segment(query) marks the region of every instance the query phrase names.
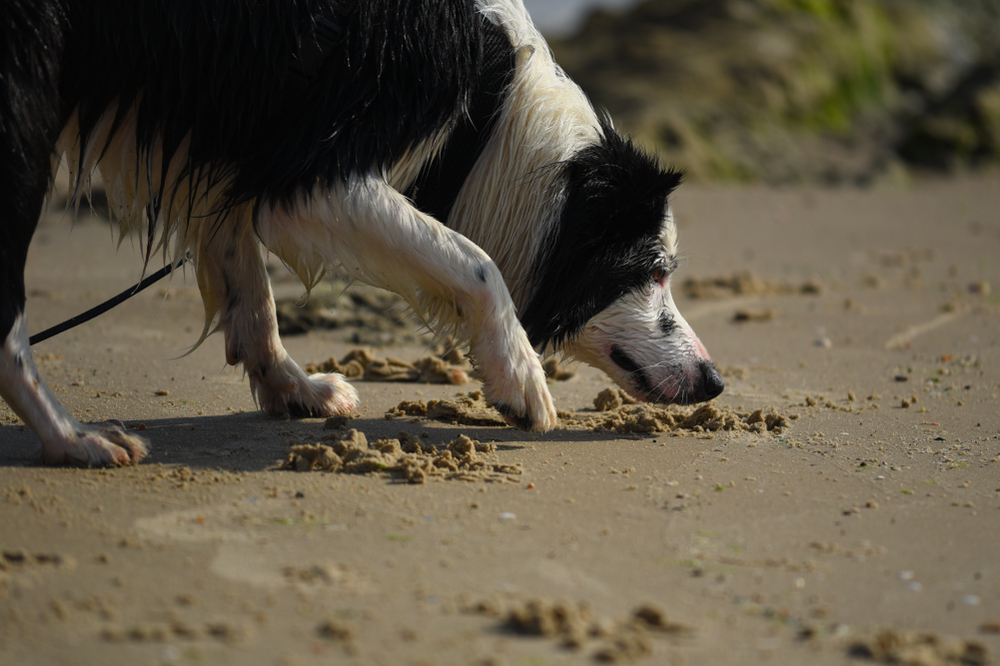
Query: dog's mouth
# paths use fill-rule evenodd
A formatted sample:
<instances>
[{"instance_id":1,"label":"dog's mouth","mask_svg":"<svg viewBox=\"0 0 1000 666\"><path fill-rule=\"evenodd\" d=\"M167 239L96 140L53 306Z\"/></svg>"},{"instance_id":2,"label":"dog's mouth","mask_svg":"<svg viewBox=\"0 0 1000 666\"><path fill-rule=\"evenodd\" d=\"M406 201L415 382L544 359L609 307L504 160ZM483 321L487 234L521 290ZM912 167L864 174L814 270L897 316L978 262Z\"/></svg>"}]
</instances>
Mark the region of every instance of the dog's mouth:
<instances>
[{"instance_id":1,"label":"dog's mouth","mask_svg":"<svg viewBox=\"0 0 1000 666\"><path fill-rule=\"evenodd\" d=\"M617 345L612 345L609 356L610 360L627 373L627 377L634 386L637 392L642 394L641 399L653 402L660 401L652 396L660 392L655 391L648 374L624 349Z\"/></svg>"},{"instance_id":2,"label":"dog's mouth","mask_svg":"<svg viewBox=\"0 0 1000 666\"><path fill-rule=\"evenodd\" d=\"M626 373L627 386L626 390L636 398L649 402L689 405L708 401L720 395L724 389L725 384L714 364L707 359L699 359L692 377L683 372L676 372L674 380L667 383L668 391L653 385L648 371L644 368L621 347L617 345L612 345L609 355L610 360Z\"/></svg>"}]
</instances>

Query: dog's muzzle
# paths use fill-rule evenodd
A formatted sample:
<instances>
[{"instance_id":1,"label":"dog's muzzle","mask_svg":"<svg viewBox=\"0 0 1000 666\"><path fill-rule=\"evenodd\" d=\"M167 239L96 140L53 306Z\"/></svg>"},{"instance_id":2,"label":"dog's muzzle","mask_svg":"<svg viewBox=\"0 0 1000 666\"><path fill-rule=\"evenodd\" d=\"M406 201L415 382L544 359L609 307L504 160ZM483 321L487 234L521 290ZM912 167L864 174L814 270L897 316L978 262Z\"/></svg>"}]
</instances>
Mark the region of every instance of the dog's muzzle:
<instances>
[{"instance_id":1,"label":"dog's muzzle","mask_svg":"<svg viewBox=\"0 0 1000 666\"><path fill-rule=\"evenodd\" d=\"M610 360L627 373L627 380L633 387L630 392L637 398L651 402L668 403L686 405L709 401L724 392L725 384L714 363L705 359L698 359L693 377L681 371L673 381L669 381L665 384L674 390L673 395L668 395L654 385L647 370L639 365L622 347L616 345L611 348Z\"/></svg>"}]
</instances>

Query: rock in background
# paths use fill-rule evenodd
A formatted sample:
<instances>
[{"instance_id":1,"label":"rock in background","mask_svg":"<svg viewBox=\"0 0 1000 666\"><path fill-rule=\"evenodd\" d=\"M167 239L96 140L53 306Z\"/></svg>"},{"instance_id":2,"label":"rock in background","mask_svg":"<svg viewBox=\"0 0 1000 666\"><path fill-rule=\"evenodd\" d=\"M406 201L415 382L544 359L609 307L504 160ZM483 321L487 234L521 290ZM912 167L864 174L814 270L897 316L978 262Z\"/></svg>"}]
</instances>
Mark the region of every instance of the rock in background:
<instances>
[{"instance_id":1,"label":"rock in background","mask_svg":"<svg viewBox=\"0 0 1000 666\"><path fill-rule=\"evenodd\" d=\"M627 13L594 12L576 36L551 42L558 61L600 106L610 111L617 125L696 178L772 182L868 183L902 179L911 168L947 171L1000 164L1000 0L646 0Z\"/></svg>"}]
</instances>

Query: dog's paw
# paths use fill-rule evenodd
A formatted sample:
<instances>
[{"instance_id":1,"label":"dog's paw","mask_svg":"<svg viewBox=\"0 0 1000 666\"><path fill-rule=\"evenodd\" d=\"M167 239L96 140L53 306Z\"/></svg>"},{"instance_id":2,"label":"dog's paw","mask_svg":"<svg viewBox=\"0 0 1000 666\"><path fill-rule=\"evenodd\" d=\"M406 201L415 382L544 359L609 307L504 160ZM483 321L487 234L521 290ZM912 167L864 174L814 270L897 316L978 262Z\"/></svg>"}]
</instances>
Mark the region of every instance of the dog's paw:
<instances>
[{"instance_id":1,"label":"dog's paw","mask_svg":"<svg viewBox=\"0 0 1000 666\"><path fill-rule=\"evenodd\" d=\"M555 406L548 389L543 369L537 357L533 354L521 359L521 363L513 365L484 379L484 393L487 399L491 403L510 425L523 430L543 432L553 429L558 422Z\"/></svg>"},{"instance_id":2,"label":"dog's paw","mask_svg":"<svg viewBox=\"0 0 1000 666\"><path fill-rule=\"evenodd\" d=\"M355 387L349 383L343 375L335 373L317 373L307 377L305 383L300 386L299 395L302 399L298 401L294 400L290 402L290 413L296 416L314 415L321 416L344 415L350 414L356 410L359 403L359 396Z\"/></svg>"},{"instance_id":3,"label":"dog's paw","mask_svg":"<svg viewBox=\"0 0 1000 666\"><path fill-rule=\"evenodd\" d=\"M148 454L148 442L143 438L127 432L122 421L113 420L108 422L92 424L76 424L69 435L52 440L43 441L42 456L45 463L50 465L99 466L119 466L136 464Z\"/></svg>"},{"instance_id":4,"label":"dog's paw","mask_svg":"<svg viewBox=\"0 0 1000 666\"><path fill-rule=\"evenodd\" d=\"M333 373L327 374L319 373L308 376L291 360L273 369L265 375L251 373L251 390L260 408L268 414L278 416L290 415L294 417L320 417L350 414L356 410L359 400L357 390L340 374Z\"/></svg>"}]
</instances>

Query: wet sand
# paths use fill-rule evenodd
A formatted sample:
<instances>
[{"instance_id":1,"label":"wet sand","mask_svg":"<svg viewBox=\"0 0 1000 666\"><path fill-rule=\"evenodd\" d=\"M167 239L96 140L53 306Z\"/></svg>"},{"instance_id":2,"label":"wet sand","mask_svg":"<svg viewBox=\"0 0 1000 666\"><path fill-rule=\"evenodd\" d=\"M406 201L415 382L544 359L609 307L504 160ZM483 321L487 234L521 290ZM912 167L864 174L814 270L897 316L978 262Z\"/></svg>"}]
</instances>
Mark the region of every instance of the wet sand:
<instances>
[{"instance_id":1,"label":"wet sand","mask_svg":"<svg viewBox=\"0 0 1000 666\"><path fill-rule=\"evenodd\" d=\"M418 484L376 468L364 474L279 470L293 446L319 443L332 434L324 419L280 420L257 413L242 373L226 368L220 335L183 357L202 328L202 308L192 275L155 287L91 323L34 347L39 368L64 404L85 421L119 418L151 439L152 455L138 467L110 470L51 469L40 466L36 438L0 403L0 664L576 664L600 659L649 664L847 664L868 655L887 663L995 663L1000 652L1000 298L1000 176L990 175L871 191L682 186L675 199L684 259L673 288L678 305L724 372L728 390L714 402L718 410L745 413L769 409L789 420L782 431L689 429L625 433L598 431L576 422L541 436L490 425L463 425L385 413L405 400L453 399L478 387L357 381L363 405L348 425L372 442L405 434L439 447L465 436L484 445L483 459L516 473L481 478L433 476ZM117 251L109 225L93 218L70 223L54 214L42 222L29 255L29 323L36 332L90 307L138 280L141 262L131 239ZM602 373L582 367L571 379L550 384L558 408L581 420L594 415L594 398L612 384ZM355 347L344 329L285 338L287 350L302 364L342 357ZM379 354L413 361L430 345L418 342L378 350ZM302 289L278 270L276 293L294 295ZM644 606L663 621L649 623L632 617Z\"/></svg>"}]
</instances>

